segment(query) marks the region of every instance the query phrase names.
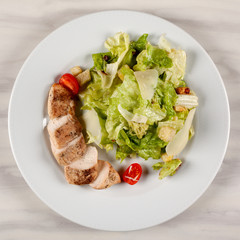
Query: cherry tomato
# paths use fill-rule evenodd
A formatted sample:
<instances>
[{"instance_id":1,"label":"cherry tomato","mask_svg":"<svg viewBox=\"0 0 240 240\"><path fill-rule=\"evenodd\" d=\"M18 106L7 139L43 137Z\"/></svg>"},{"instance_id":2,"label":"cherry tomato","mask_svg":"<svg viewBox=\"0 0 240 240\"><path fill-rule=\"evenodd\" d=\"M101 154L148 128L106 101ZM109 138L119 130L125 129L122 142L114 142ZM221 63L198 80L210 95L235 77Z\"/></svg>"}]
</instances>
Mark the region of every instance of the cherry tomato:
<instances>
[{"instance_id":1,"label":"cherry tomato","mask_svg":"<svg viewBox=\"0 0 240 240\"><path fill-rule=\"evenodd\" d=\"M130 165L126 170L123 175L123 180L127 183L131 185L132 185L136 184L139 180L141 176L142 172L142 168L138 163L134 163Z\"/></svg>"},{"instance_id":2,"label":"cherry tomato","mask_svg":"<svg viewBox=\"0 0 240 240\"><path fill-rule=\"evenodd\" d=\"M71 74L67 73L63 75L62 75L59 81L59 85L60 84L67 89L70 90L73 95L76 95L79 91L79 85L77 79Z\"/></svg>"}]
</instances>

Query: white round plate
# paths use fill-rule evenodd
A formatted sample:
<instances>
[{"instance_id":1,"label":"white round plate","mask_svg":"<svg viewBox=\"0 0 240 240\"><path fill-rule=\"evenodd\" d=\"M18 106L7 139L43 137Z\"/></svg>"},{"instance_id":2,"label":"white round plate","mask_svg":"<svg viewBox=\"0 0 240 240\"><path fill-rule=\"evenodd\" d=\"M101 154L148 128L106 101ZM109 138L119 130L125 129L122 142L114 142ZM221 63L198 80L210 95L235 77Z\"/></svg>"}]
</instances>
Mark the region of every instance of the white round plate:
<instances>
[{"instance_id":1,"label":"white round plate","mask_svg":"<svg viewBox=\"0 0 240 240\"><path fill-rule=\"evenodd\" d=\"M17 164L24 178L33 191L52 209L64 217L81 225L97 229L116 231L123 231L141 229L162 223L176 216L185 210L199 198L211 183L221 165L226 150L229 134L230 119L228 100L223 82L213 62L205 51L190 35L171 23L158 17L142 13L130 11L107 11L84 16L70 22L57 29L42 41L29 56L19 73L14 86L9 107L9 133L12 150ZM181 155L184 163L175 176L166 178L162 181L158 180L158 173L151 170L151 161L138 160L143 165L144 173L138 184L131 186L125 183L116 185L106 190L95 191L88 186L76 186L67 184L64 178L63 170L56 162L51 153L48 136L45 127L47 112L46 106L48 93L50 86L62 74L69 71L70 67L77 65L87 68L92 66L91 54L104 51L103 43L107 38L120 31L128 32L132 40L144 33L148 33L150 42L157 44L159 36L164 32L174 47L180 47L187 52L187 60L186 81L199 97L199 105L195 118L195 135ZM123 166L111 156L100 151L100 159L109 159L118 170Z\"/></svg>"}]
</instances>

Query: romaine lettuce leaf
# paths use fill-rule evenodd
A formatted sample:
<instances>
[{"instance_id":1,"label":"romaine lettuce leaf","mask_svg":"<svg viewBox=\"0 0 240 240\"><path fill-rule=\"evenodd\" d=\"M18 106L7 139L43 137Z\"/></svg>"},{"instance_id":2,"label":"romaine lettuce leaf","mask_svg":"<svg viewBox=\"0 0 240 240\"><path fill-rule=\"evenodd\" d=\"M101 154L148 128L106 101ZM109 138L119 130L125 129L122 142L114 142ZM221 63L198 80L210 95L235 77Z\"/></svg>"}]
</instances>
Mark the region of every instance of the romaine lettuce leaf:
<instances>
[{"instance_id":1,"label":"romaine lettuce leaf","mask_svg":"<svg viewBox=\"0 0 240 240\"><path fill-rule=\"evenodd\" d=\"M107 52L103 53L100 53L92 54L92 58L94 63L94 66L96 70L105 71L106 69L106 65L109 63L115 62L116 61L116 57L113 56L111 52Z\"/></svg>"},{"instance_id":2,"label":"romaine lettuce leaf","mask_svg":"<svg viewBox=\"0 0 240 240\"><path fill-rule=\"evenodd\" d=\"M137 62L136 61L136 50L132 48L130 48L125 55L122 61L119 65L119 68L123 66L123 65L127 65L132 68Z\"/></svg>"},{"instance_id":3,"label":"romaine lettuce leaf","mask_svg":"<svg viewBox=\"0 0 240 240\"><path fill-rule=\"evenodd\" d=\"M185 51L181 50L172 49L170 53L169 52L169 56L172 60L172 64L173 63L171 68L167 69L166 73L171 82L174 84L174 87L178 87L183 79L185 74L186 62L186 55Z\"/></svg>"},{"instance_id":4,"label":"romaine lettuce leaf","mask_svg":"<svg viewBox=\"0 0 240 240\"><path fill-rule=\"evenodd\" d=\"M148 34L143 34L142 37L141 35L137 41L133 41L130 46L132 46L130 47L138 51L139 52L140 52L146 49L147 41Z\"/></svg>"},{"instance_id":5,"label":"romaine lettuce leaf","mask_svg":"<svg viewBox=\"0 0 240 240\"><path fill-rule=\"evenodd\" d=\"M161 67L170 68L173 66L172 60L170 56L168 56L168 54L166 50L160 49L157 47L150 44L148 44L147 47L147 55L149 56L148 60L150 65L151 64L153 66L157 66Z\"/></svg>"},{"instance_id":6,"label":"romaine lettuce leaf","mask_svg":"<svg viewBox=\"0 0 240 240\"><path fill-rule=\"evenodd\" d=\"M124 57L120 65L119 64L119 68L124 65L126 64L130 67L132 68L137 62L136 61L136 57L138 54L139 53L145 49L146 49L147 42L147 38L148 34L144 34L136 41L134 41L130 43L130 46L128 51Z\"/></svg>"},{"instance_id":7,"label":"romaine lettuce leaf","mask_svg":"<svg viewBox=\"0 0 240 240\"><path fill-rule=\"evenodd\" d=\"M118 57L129 48L130 41L129 40L129 35L125 33L121 32L117 32L113 37L109 37L105 42L104 45L114 56L118 56Z\"/></svg>"},{"instance_id":8,"label":"romaine lettuce leaf","mask_svg":"<svg viewBox=\"0 0 240 240\"><path fill-rule=\"evenodd\" d=\"M158 170L161 169L160 173L159 174L159 179L162 179L170 175L170 176L174 175L179 166L181 165L182 161L179 159L175 159L165 162L159 162L155 164L152 166L154 170Z\"/></svg>"},{"instance_id":9,"label":"romaine lettuce leaf","mask_svg":"<svg viewBox=\"0 0 240 240\"><path fill-rule=\"evenodd\" d=\"M181 50L171 49L171 51L168 55L170 59L171 57L172 63L172 67L169 68L156 66L154 68L158 71L159 75L165 74L165 78L164 81L171 82L174 86L175 88L180 86L184 86L185 84L185 82L183 80L185 74L186 62L186 55L185 51Z\"/></svg>"},{"instance_id":10,"label":"romaine lettuce leaf","mask_svg":"<svg viewBox=\"0 0 240 240\"><path fill-rule=\"evenodd\" d=\"M184 87L185 83L181 80L183 80L185 74L186 64L186 54L184 50L171 49L171 45L170 44L167 40L164 35L162 35L159 40L159 45L158 43L159 48L166 50L168 53L169 51L168 57L171 58L172 62L172 67L168 68L161 67L163 68L156 67L157 71L158 69L159 74L165 73L166 79L166 80L171 82L172 84L173 82L174 87L177 87L183 85Z\"/></svg>"},{"instance_id":11,"label":"romaine lettuce leaf","mask_svg":"<svg viewBox=\"0 0 240 240\"><path fill-rule=\"evenodd\" d=\"M155 46L150 45L152 44L147 44L146 49L147 50L144 50L138 55L136 59L137 60L137 64L132 68L136 71L143 71L147 69L158 67L163 68L170 68L173 66L172 61L172 59L168 56L168 52Z\"/></svg>"},{"instance_id":12,"label":"romaine lettuce leaf","mask_svg":"<svg viewBox=\"0 0 240 240\"><path fill-rule=\"evenodd\" d=\"M116 159L120 159L122 161L131 154L133 153L133 150L129 147L126 145L119 146L118 144L116 152Z\"/></svg>"},{"instance_id":13,"label":"romaine lettuce leaf","mask_svg":"<svg viewBox=\"0 0 240 240\"><path fill-rule=\"evenodd\" d=\"M198 106L198 97L194 95L186 94L188 95L184 94L179 94L178 93L177 98L175 105L179 105L187 108L190 109Z\"/></svg>"},{"instance_id":14,"label":"romaine lettuce leaf","mask_svg":"<svg viewBox=\"0 0 240 240\"><path fill-rule=\"evenodd\" d=\"M148 130L145 136L141 139L140 140L137 136L133 135L128 131L121 130L119 134L119 145L122 146L126 145L135 152L141 157L147 160L147 159L151 157L154 159L159 159L161 155L161 149L166 146L166 143L158 138L155 127L151 126Z\"/></svg>"},{"instance_id":15,"label":"romaine lettuce leaf","mask_svg":"<svg viewBox=\"0 0 240 240\"><path fill-rule=\"evenodd\" d=\"M101 78L98 73L94 70L91 70L91 76L92 80L85 91L81 94L80 98L84 100L84 105L81 109L89 109L96 108L101 109L102 112L106 114L106 112L110 102L110 97L113 93L116 88L119 84L121 82L116 79L114 80L114 84L109 88L102 89L102 82Z\"/></svg>"},{"instance_id":16,"label":"romaine lettuce leaf","mask_svg":"<svg viewBox=\"0 0 240 240\"><path fill-rule=\"evenodd\" d=\"M110 51L113 56L117 57L117 61L112 63L106 64L104 71L98 69L98 73L101 77L102 81L102 88L110 88L112 85L113 81L116 76L119 67L127 52L128 52L129 46L130 43L128 34L119 32L112 37L108 38L105 42L105 47Z\"/></svg>"},{"instance_id":17,"label":"romaine lettuce leaf","mask_svg":"<svg viewBox=\"0 0 240 240\"><path fill-rule=\"evenodd\" d=\"M155 122L160 121L166 117L166 111L163 109L161 109L158 103L152 103L152 104L148 101L147 100L139 99L139 107L134 109L133 112L135 114L140 114L147 117L148 118L147 123L148 124L153 125Z\"/></svg>"},{"instance_id":18,"label":"romaine lettuce leaf","mask_svg":"<svg viewBox=\"0 0 240 240\"><path fill-rule=\"evenodd\" d=\"M166 82L164 86L163 93L163 105L167 112L167 116L169 117L177 115L176 114L176 113L173 108L173 107L175 104L177 97L177 95L173 86L171 83Z\"/></svg>"}]
</instances>

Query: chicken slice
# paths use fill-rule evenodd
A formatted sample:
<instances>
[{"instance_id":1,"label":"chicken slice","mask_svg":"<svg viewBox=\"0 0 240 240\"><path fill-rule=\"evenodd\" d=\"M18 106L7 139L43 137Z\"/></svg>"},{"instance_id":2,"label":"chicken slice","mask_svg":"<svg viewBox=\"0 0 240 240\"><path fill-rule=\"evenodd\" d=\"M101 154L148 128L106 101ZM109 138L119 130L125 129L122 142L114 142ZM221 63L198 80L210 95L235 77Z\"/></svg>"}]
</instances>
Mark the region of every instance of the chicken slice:
<instances>
[{"instance_id":1,"label":"chicken slice","mask_svg":"<svg viewBox=\"0 0 240 240\"><path fill-rule=\"evenodd\" d=\"M56 83L52 85L49 92L48 103L48 112L50 119L51 119L63 116L68 114L69 113L75 114L75 103L74 98L70 92L58 83Z\"/></svg>"},{"instance_id":2,"label":"chicken slice","mask_svg":"<svg viewBox=\"0 0 240 240\"><path fill-rule=\"evenodd\" d=\"M121 182L121 179L118 173L112 166L108 161L98 160L98 175L95 181L90 184L90 186L96 189L104 189L109 187L113 185Z\"/></svg>"},{"instance_id":3,"label":"chicken slice","mask_svg":"<svg viewBox=\"0 0 240 240\"><path fill-rule=\"evenodd\" d=\"M92 183L97 177L98 173L98 152L96 148L91 146L87 147L86 151L83 156L69 165L64 167L65 178L69 184L74 184L79 185Z\"/></svg>"},{"instance_id":4,"label":"chicken slice","mask_svg":"<svg viewBox=\"0 0 240 240\"><path fill-rule=\"evenodd\" d=\"M59 165L65 166L75 161L85 153L86 148L86 144L82 132L79 137L76 138L69 143L64 147L59 149L55 147L55 146L51 141L51 146L53 154Z\"/></svg>"},{"instance_id":5,"label":"chicken slice","mask_svg":"<svg viewBox=\"0 0 240 240\"><path fill-rule=\"evenodd\" d=\"M64 147L70 142L74 139L80 136L82 128L80 123L76 117L69 114L58 118L51 119L48 124L48 130L52 144L58 149Z\"/></svg>"}]
</instances>

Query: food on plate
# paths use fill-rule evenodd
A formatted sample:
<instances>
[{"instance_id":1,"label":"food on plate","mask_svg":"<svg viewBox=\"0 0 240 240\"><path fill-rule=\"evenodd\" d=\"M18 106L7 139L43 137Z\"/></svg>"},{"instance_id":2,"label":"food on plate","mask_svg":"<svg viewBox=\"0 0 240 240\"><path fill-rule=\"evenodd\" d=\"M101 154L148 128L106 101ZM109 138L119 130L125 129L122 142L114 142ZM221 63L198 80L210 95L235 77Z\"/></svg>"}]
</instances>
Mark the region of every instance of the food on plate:
<instances>
[{"instance_id":1,"label":"food on plate","mask_svg":"<svg viewBox=\"0 0 240 240\"><path fill-rule=\"evenodd\" d=\"M51 119L50 120L48 124L48 131L52 142L57 149L61 148L65 147L65 146L76 138L80 136L82 128L80 123L76 117L70 114L57 118Z\"/></svg>"},{"instance_id":2,"label":"food on plate","mask_svg":"<svg viewBox=\"0 0 240 240\"><path fill-rule=\"evenodd\" d=\"M157 170L161 169L159 173L159 179L162 179L168 176L170 176L174 175L180 166L181 166L182 162L180 159L174 159L167 161L163 162L159 162L153 165L153 169L156 170Z\"/></svg>"},{"instance_id":3,"label":"food on plate","mask_svg":"<svg viewBox=\"0 0 240 240\"><path fill-rule=\"evenodd\" d=\"M124 181L129 184L132 185L136 184L139 180L142 174L142 169L141 165L137 163L134 163L130 165L125 171L123 175L123 181Z\"/></svg>"},{"instance_id":4,"label":"food on plate","mask_svg":"<svg viewBox=\"0 0 240 240\"><path fill-rule=\"evenodd\" d=\"M92 183L96 178L98 174L102 174L98 171L98 152L96 148L92 146L89 146L83 156L78 159L67 166L64 167L64 171L66 179L70 184L75 184L79 185Z\"/></svg>"},{"instance_id":5,"label":"food on plate","mask_svg":"<svg viewBox=\"0 0 240 240\"><path fill-rule=\"evenodd\" d=\"M82 117L86 124L87 140L87 144L94 142L101 148L105 148L108 151L116 147L116 158L122 161L126 158L137 155L146 160L150 158L163 160L153 166L153 169L160 170L160 179L166 176L174 174L179 166L180 160L176 157L184 148L194 134L192 123L198 102L198 98L192 89L186 84L185 77L186 61L187 57L184 50L172 48L164 35L161 36L157 46L152 44L148 40L148 34L144 34L135 41L130 41L128 33L119 32L105 41L106 52L96 53L92 55L94 65L90 70L91 79L89 76L84 88L80 91L79 96L83 104L82 108L83 112ZM79 73L76 78L80 75L84 73ZM166 169L172 169L168 172Z\"/></svg>"},{"instance_id":6,"label":"food on plate","mask_svg":"<svg viewBox=\"0 0 240 240\"><path fill-rule=\"evenodd\" d=\"M99 173L96 179L89 185L92 187L96 189L102 189L107 188L113 185L121 182L121 179L118 173L111 165L108 161L98 160L98 171Z\"/></svg>"},{"instance_id":7,"label":"food on plate","mask_svg":"<svg viewBox=\"0 0 240 240\"><path fill-rule=\"evenodd\" d=\"M71 68L70 71L72 74L72 75L76 77L77 75L83 72L82 68L79 66L75 66Z\"/></svg>"},{"instance_id":8,"label":"food on plate","mask_svg":"<svg viewBox=\"0 0 240 240\"><path fill-rule=\"evenodd\" d=\"M67 73L63 75L62 76L59 81L59 84L63 86L67 89L74 95L78 94L79 90L79 85L77 79L71 74Z\"/></svg>"},{"instance_id":9,"label":"food on plate","mask_svg":"<svg viewBox=\"0 0 240 240\"><path fill-rule=\"evenodd\" d=\"M48 114L50 118L51 119L52 119L67 115L70 111L70 113L75 112L75 101L73 96L69 91L59 84L55 83L57 84L53 84L50 89L48 99Z\"/></svg>"},{"instance_id":10,"label":"food on plate","mask_svg":"<svg viewBox=\"0 0 240 240\"><path fill-rule=\"evenodd\" d=\"M59 165L65 166L76 160L85 153L86 149L86 145L84 137L82 133L79 133L81 134L65 146L61 148L57 148L52 142L51 145L52 152Z\"/></svg>"},{"instance_id":11,"label":"food on plate","mask_svg":"<svg viewBox=\"0 0 240 240\"><path fill-rule=\"evenodd\" d=\"M70 87L72 79L73 75L70 74L64 74L60 79L62 84L53 84L50 89L48 100L48 112L50 119L47 127L50 138L51 148L54 156L59 164L59 165L64 166L65 177L68 183L78 185L94 183L98 175L102 176L103 169L98 167L98 152L95 146L86 146L84 137L82 133L82 127L78 119L75 114L76 100L76 87L73 83L74 88ZM98 183L95 188L98 189L103 189L120 182L121 180L118 173L113 168L110 163L107 163L109 170L106 181L99 186Z\"/></svg>"},{"instance_id":12,"label":"food on plate","mask_svg":"<svg viewBox=\"0 0 240 240\"><path fill-rule=\"evenodd\" d=\"M85 86L84 85L90 81L91 79L90 70L88 69L80 73L76 76L76 78L81 88Z\"/></svg>"}]
</instances>

